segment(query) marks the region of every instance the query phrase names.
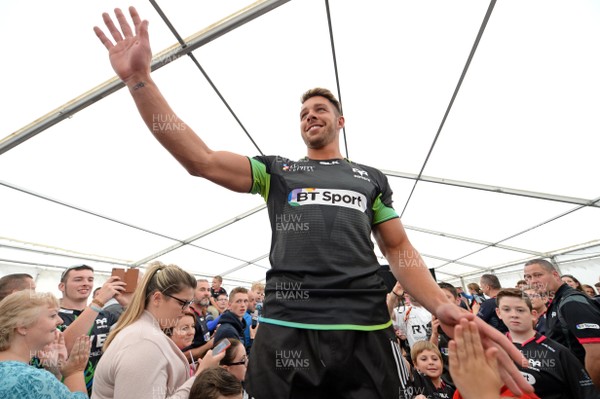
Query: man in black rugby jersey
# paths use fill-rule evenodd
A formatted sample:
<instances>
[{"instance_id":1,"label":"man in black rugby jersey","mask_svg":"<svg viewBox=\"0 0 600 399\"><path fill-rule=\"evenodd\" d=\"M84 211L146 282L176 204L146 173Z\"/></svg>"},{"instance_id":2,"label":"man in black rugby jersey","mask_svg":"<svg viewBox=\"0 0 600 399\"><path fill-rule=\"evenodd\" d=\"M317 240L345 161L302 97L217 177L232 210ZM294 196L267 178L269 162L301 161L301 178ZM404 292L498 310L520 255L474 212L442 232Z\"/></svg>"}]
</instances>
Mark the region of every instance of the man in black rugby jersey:
<instances>
[{"instance_id":1,"label":"man in black rugby jersey","mask_svg":"<svg viewBox=\"0 0 600 399\"><path fill-rule=\"evenodd\" d=\"M115 10L120 31L107 13L102 15L115 44L98 27L93 29L108 50L112 67L128 87L142 117L157 140L193 175L202 177L236 192L260 194L266 201L272 228L271 268L267 273L266 292L260 330L254 342L247 378L247 392L255 398L322 397L388 398L400 396L398 361L400 357L386 304L386 287L378 274L379 264L373 250L372 234L387 260L394 275L429 310L437 316L445 330L450 333L461 318L474 319L472 315L449 302L430 274L419 254L411 244L397 214L392 207L392 193L385 175L378 170L343 158L339 148L339 132L345 123L340 104L327 89L313 89L304 94L300 111L300 132L307 148L307 157L297 161L278 156L260 156L251 158L224 151L213 151L175 114L151 78L150 69L151 54L147 21L142 21L135 9L129 8L135 29L131 28L121 10ZM500 344L517 360L522 357L502 335L478 320L481 332ZM504 375L513 388L531 389L502 351L505 357L502 363L510 372ZM182 128L175 135L152 122L157 116L166 117Z\"/></svg>"},{"instance_id":2,"label":"man in black rugby jersey","mask_svg":"<svg viewBox=\"0 0 600 399\"><path fill-rule=\"evenodd\" d=\"M560 274L553 264L544 259L534 259L526 263L524 267L524 276L528 283L539 291L545 293L551 298L546 313L546 335L569 349L585 367L598 389L600 389L600 306L584 294L570 287L560 279Z\"/></svg>"},{"instance_id":3,"label":"man in black rugby jersey","mask_svg":"<svg viewBox=\"0 0 600 399\"><path fill-rule=\"evenodd\" d=\"M567 348L560 344L535 331L534 326L537 315L527 294L516 288L502 289L496 297L498 307L496 311L498 316L508 328L508 336L529 361L528 367L520 367L523 374L530 383L534 386L535 392L541 399L600 399L600 392L596 390L590 377L583 366Z\"/></svg>"}]
</instances>

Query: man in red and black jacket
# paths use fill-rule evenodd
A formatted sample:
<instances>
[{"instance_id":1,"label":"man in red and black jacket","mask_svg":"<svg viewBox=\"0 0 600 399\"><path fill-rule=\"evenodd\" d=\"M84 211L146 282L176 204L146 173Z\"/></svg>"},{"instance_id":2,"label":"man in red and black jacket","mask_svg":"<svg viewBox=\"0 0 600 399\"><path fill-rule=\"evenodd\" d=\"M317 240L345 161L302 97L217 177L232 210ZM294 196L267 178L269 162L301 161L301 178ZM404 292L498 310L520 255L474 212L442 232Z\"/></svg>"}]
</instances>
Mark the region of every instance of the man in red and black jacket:
<instances>
[{"instance_id":1,"label":"man in red and black jacket","mask_svg":"<svg viewBox=\"0 0 600 399\"><path fill-rule=\"evenodd\" d=\"M600 307L584 294L576 291L561 281L560 274L553 264L543 259L535 259L526 263L524 269L524 278L540 292L547 292L552 299L549 304L546 314L546 319L547 336L568 348L579 360L585 367L597 387L600 389Z\"/></svg>"}]
</instances>

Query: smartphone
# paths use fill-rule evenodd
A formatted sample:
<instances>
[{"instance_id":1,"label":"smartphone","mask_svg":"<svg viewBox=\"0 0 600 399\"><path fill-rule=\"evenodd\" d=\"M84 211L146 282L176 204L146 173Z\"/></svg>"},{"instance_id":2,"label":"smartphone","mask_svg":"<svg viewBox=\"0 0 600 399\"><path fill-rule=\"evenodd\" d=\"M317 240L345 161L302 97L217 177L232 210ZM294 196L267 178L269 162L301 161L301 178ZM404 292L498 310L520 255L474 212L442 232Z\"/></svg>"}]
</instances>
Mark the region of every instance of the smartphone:
<instances>
[{"instance_id":1,"label":"smartphone","mask_svg":"<svg viewBox=\"0 0 600 399\"><path fill-rule=\"evenodd\" d=\"M122 281L126 283L124 293L133 293L137 286L139 274L139 269L133 268L127 270L118 268L113 268L112 271L111 276L115 276L119 277Z\"/></svg>"},{"instance_id":2,"label":"smartphone","mask_svg":"<svg viewBox=\"0 0 600 399\"><path fill-rule=\"evenodd\" d=\"M217 355L225 350L231 345L230 341L226 338L225 338L221 340L212 350L213 355Z\"/></svg>"}]
</instances>

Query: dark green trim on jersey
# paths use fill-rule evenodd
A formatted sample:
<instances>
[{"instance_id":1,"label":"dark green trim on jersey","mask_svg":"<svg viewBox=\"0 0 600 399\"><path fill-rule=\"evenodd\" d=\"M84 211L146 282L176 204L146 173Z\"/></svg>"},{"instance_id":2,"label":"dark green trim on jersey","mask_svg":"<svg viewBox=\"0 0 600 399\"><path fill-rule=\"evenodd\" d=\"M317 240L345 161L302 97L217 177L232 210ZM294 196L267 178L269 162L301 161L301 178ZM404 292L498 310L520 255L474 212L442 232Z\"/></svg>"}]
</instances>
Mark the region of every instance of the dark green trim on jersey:
<instances>
[{"instance_id":1,"label":"dark green trim on jersey","mask_svg":"<svg viewBox=\"0 0 600 399\"><path fill-rule=\"evenodd\" d=\"M270 183L271 175L267 173L265 164L253 158L249 158L251 166L253 183L250 193L255 194L259 193L263 198L267 202L270 189Z\"/></svg>"},{"instance_id":2,"label":"dark green trim on jersey","mask_svg":"<svg viewBox=\"0 0 600 399\"><path fill-rule=\"evenodd\" d=\"M380 193L374 202L372 208L374 213L373 220L373 225L381 223L391 219L399 217L394 209L386 206L381 200L381 195Z\"/></svg>"},{"instance_id":3,"label":"dark green trim on jersey","mask_svg":"<svg viewBox=\"0 0 600 399\"><path fill-rule=\"evenodd\" d=\"M268 324L272 324L287 327L303 329L318 330L344 330L367 331L373 331L385 329L392 325L392 321L383 324L367 326L368 325L340 324L312 324L295 322L291 322L261 317L258 321Z\"/></svg>"}]
</instances>

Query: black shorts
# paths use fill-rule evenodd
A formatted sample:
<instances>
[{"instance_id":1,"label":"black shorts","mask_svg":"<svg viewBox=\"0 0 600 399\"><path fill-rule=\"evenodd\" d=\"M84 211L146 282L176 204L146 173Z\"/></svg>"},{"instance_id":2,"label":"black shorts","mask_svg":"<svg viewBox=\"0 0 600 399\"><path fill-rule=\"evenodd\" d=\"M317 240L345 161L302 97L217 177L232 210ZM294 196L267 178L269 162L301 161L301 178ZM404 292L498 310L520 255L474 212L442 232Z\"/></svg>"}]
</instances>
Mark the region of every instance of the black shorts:
<instances>
[{"instance_id":1,"label":"black shorts","mask_svg":"<svg viewBox=\"0 0 600 399\"><path fill-rule=\"evenodd\" d=\"M298 329L262 323L252 348L245 386L250 398L259 399L316 399L320 398L369 399L397 399L401 397L400 375L406 378L402 368L399 364L401 353L392 327L376 331L331 331Z\"/></svg>"}]
</instances>

